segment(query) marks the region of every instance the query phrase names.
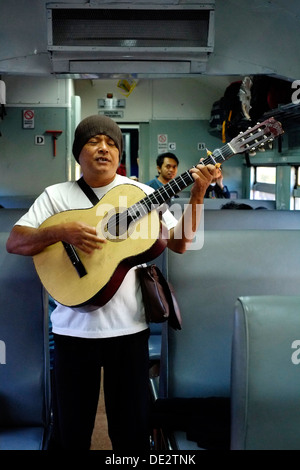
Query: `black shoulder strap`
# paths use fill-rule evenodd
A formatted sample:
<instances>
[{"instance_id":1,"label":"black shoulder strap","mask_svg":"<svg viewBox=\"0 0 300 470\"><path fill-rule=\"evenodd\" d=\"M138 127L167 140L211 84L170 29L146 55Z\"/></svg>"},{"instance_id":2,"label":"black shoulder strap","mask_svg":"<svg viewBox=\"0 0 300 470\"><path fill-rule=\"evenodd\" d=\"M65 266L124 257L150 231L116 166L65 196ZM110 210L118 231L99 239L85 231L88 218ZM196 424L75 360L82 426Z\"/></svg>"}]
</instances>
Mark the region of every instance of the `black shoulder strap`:
<instances>
[{"instance_id":1,"label":"black shoulder strap","mask_svg":"<svg viewBox=\"0 0 300 470\"><path fill-rule=\"evenodd\" d=\"M98 197L97 196L92 189L85 181L83 177L81 177L77 182L80 187L92 203L94 205L96 205L99 201Z\"/></svg>"}]
</instances>

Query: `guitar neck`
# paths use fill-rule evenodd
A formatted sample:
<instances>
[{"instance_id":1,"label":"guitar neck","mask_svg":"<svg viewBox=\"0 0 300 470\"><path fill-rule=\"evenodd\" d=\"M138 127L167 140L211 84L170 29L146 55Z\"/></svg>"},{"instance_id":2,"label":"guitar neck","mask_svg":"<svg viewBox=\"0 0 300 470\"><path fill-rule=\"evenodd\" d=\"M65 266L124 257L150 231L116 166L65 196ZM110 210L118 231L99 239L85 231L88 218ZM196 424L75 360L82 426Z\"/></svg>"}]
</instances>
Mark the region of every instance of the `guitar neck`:
<instances>
[{"instance_id":1,"label":"guitar neck","mask_svg":"<svg viewBox=\"0 0 300 470\"><path fill-rule=\"evenodd\" d=\"M190 185L194 182L194 180L189 170L173 179L168 183L164 185L129 208L128 213L131 220L136 220L153 210ZM215 151L208 156L200 163L204 165L222 163L231 157L235 153L230 146L230 144L227 144L219 149L213 150Z\"/></svg>"}]
</instances>

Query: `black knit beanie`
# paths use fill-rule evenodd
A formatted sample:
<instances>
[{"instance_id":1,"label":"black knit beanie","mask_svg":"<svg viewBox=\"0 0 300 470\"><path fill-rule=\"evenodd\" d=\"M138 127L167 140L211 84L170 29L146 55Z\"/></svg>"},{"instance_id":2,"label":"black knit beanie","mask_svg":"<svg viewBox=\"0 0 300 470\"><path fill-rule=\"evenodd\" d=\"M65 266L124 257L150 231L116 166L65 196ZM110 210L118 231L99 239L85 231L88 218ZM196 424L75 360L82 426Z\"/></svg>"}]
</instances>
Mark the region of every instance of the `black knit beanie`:
<instances>
[{"instance_id":1,"label":"black knit beanie","mask_svg":"<svg viewBox=\"0 0 300 470\"><path fill-rule=\"evenodd\" d=\"M101 134L109 136L115 143L119 151L120 160L123 152L123 138L121 130L117 124L113 120L106 116L102 115L92 115L82 120L77 127L75 133L72 152L77 162L79 162L79 156L81 151L83 147L88 141L93 136Z\"/></svg>"}]
</instances>

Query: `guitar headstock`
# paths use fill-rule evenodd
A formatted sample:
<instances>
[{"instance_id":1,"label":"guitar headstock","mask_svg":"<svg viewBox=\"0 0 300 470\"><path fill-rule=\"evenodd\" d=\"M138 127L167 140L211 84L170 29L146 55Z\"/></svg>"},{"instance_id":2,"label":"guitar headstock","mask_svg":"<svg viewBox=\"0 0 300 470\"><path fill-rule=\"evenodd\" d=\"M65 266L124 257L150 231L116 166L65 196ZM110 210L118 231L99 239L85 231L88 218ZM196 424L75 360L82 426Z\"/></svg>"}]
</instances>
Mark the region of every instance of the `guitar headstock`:
<instances>
[{"instance_id":1,"label":"guitar headstock","mask_svg":"<svg viewBox=\"0 0 300 470\"><path fill-rule=\"evenodd\" d=\"M272 117L243 132L230 141L229 145L234 153L241 153L253 150L258 147L263 145L268 142L273 140L280 135L284 133L281 123L277 121Z\"/></svg>"}]
</instances>

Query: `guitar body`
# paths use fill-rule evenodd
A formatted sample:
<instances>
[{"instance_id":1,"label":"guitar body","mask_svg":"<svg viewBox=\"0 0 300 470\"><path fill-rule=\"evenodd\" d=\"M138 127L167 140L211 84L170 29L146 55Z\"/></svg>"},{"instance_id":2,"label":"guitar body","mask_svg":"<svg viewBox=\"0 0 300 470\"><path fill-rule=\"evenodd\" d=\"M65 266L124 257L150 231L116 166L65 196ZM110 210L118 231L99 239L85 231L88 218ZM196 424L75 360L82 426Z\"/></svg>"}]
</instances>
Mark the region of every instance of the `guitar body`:
<instances>
[{"instance_id":1,"label":"guitar body","mask_svg":"<svg viewBox=\"0 0 300 470\"><path fill-rule=\"evenodd\" d=\"M117 232L113 223L116 214L121 215L129 207L141 200L146 195L139 187L129 184L124 184L111 189L95 206L89 209L69 210L58 213L44 221L41 227L46 227L62 223L80 221L92 226L96 227L98 236L107 240L100 250L96 250L91 254L87 254L78 249L76 251L81 263L85 267L86 274L80 277L71 260L62 242L51 245L33 257L34 264L41 281L48 293L57 301L63 305L77 307L88 303L100 306L104 305L115 293L130 268L136 265L154 258L160 254L166 246L167 240L162 237L162 226L159 215L156 210L150 212L121 231Z\"/></svg>"}]
</instances>

